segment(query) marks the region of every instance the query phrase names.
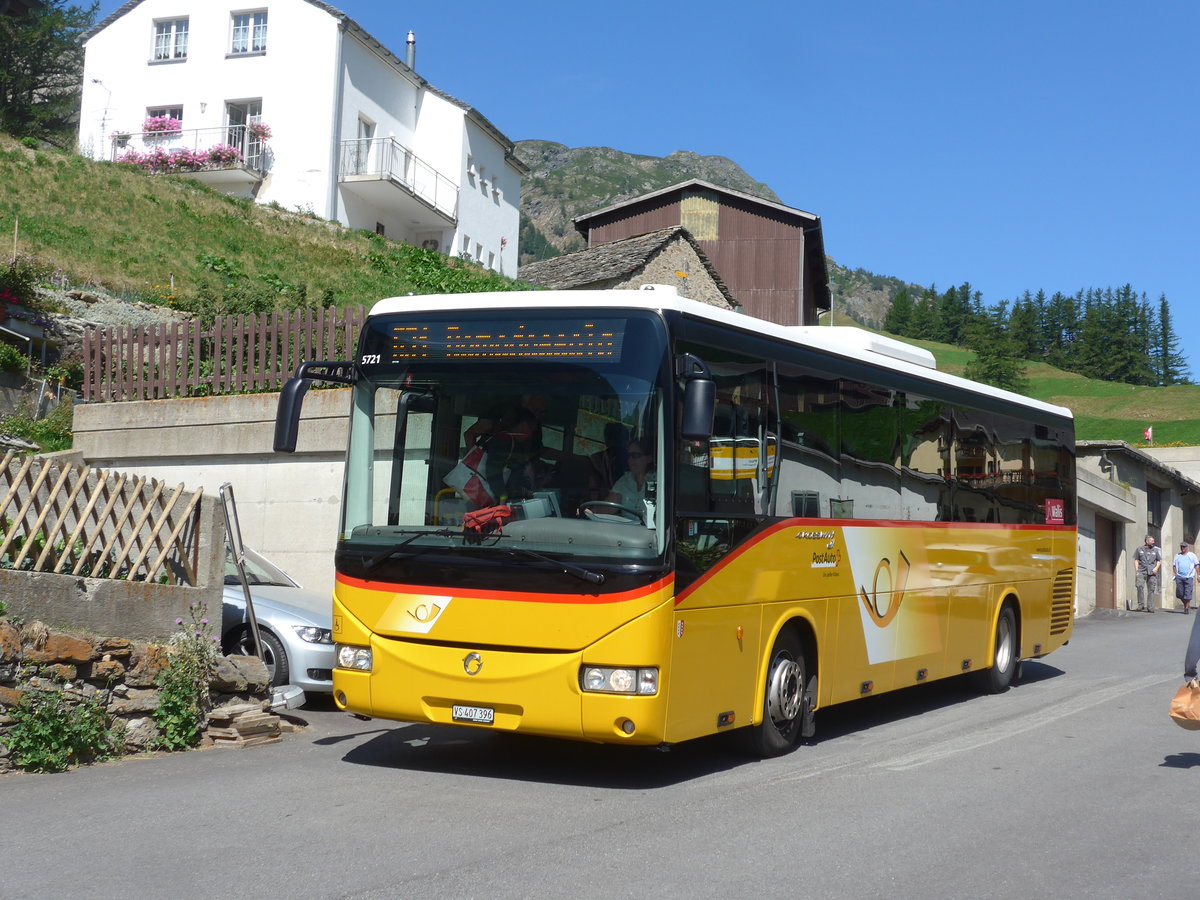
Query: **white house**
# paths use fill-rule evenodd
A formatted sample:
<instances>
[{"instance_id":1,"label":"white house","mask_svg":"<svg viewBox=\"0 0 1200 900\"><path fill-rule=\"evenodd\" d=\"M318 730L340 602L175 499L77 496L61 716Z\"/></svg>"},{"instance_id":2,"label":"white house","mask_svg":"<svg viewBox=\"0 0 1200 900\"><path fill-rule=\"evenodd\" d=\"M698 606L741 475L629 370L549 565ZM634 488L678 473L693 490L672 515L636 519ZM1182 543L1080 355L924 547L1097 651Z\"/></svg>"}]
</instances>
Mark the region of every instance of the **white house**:
<instances>
[{"instance_id":1,"label":"white house","mask_svg":"<svg viewBox=\"0 0 1200 900\"><path fill-rule=\"evenodd\" d=\"M406 61L399 58L342 12L320 0L276 0L250 7L211 0L129 0L84 36L85 65L79 136L81 152L96 159L141 160L155 171L185 171L221 190L377 232L396 240L470 258L508 275L516 276L520 186L525 167L512 155L513 143L478 111L432 86L415 72L415 41L409 31Z\"/></svg>"}]
</instances>

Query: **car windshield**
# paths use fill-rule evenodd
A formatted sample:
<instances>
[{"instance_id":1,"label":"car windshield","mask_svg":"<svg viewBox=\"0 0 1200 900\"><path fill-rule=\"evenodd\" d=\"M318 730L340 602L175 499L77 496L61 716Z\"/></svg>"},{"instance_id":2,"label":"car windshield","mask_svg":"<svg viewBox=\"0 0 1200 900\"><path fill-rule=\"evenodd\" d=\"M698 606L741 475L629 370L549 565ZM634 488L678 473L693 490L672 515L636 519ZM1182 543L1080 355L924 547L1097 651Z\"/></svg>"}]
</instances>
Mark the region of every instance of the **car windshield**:
<instances>
[{"instance_id":1,"label":"car windshield","mask_svg":"<svg viewBox=\"0 0 1200 900\"><path fill-rule=\"evenodd\" d=\"M420 329L434 336L416 351L407 346L397 349L394 334L419 327L402 318L373 323L375 337L364 342L364 357L381 363L361 367L365 376L355 387L341 532L342 552L351 547L373 563L395 555L412 556L464 546L505 549L498 558L514 558L511 548L613 561L642 561L660 556L664 542L664 504L659 501L656 460L662 457L666 342L660 321L643 313L587 317L587 339L578 337L580 322L555 313L500 322L489 318L421 319ZM565 334L565 349L502 353L487 346L506 347L520 328L519 344L538 334L552 347ZM471 335L455 340L491 341L474 354L452 354L446 333L456 329ZM608 350L593 350L606 337Z\"/></svg>"},{"instance_id":2,"label":"car windshield","mask_svg":"<svg viewBox=\"0 0 1200 900\"><path fill-rule=\"evenodd\" d=\"M243 563L249 585L273 585L296 588L300 586L287 575L251 548L245 547ZM231 551L226 547L224 583L228 586L241 583Z\"/></svg>"}]
</instances>

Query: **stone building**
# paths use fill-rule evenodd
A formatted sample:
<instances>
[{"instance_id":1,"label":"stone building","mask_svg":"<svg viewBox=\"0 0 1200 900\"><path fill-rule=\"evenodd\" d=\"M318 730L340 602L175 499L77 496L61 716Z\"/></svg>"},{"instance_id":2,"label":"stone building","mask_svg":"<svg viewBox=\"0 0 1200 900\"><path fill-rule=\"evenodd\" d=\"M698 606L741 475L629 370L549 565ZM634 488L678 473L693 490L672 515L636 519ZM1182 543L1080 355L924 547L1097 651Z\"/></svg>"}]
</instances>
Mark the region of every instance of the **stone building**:
<instances>
[{"instance_id":1,"label":"stone building","mask_svg":"<svg viewBox=\"0 0 1200 900\"><path fill-rule=\"evenodd\" d=\"M647 284L675 285L682 296L726 309L737 309L739 305L723 282L699 244L684 227L675 226L602 244L577 252L520 267L517 278L542 287L571 290L596 289L635 289Z\"/></svg>"}]
</instances>

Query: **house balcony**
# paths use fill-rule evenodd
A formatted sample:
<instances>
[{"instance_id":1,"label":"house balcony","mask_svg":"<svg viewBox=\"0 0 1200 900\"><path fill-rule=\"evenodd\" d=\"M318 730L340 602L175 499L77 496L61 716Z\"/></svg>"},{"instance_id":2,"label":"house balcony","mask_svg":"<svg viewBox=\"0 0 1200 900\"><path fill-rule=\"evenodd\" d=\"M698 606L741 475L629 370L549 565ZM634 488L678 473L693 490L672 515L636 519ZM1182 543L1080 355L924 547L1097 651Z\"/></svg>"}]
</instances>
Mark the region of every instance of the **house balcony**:
<instances>
[{"instance_id":1,"label":"house balcony","mask_svg":"<svg viewBox=\"0 0 1200 900\"><path fill-rule=\"evenodd\" d=\"M265 143L252 133L245 124L221 127L124 134L117 134L112 137L111 161L129 163L141 166L153 174L184 174L223 192L244 196L252 196L257 186L263 179L269 166L270 153Z\"/></svg>"},{"instance_id":2,"label":"house balcony","mask_svg":"<svg viewBox=\"0 0 1200 900\"><path fill-rule=\"evenodd\" d=\"M341 141L338 177L342 190L355 195L379 208L396 209L401 216L414 225L432 228L441 228L456 225L459 190L456 184L423 161L393 138L378 138Z\"/></svg>"}]
</instances>

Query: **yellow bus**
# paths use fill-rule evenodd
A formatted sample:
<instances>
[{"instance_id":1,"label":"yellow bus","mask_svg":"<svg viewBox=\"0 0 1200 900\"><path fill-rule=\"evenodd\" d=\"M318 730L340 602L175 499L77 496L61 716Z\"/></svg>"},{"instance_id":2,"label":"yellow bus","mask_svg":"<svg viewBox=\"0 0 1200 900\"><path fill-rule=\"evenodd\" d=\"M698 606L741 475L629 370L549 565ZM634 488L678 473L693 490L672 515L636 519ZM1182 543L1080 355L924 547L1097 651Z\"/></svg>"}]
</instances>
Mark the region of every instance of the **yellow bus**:
<instances>
[{"instance_id":1,"label":"yellow bus","mask_svg":"<svg viewBox=\"0 0 1200 900\"><path fill-rule=\"evenodd\" d=\"M363 716L632 745L665 745L738 729L756 754L777 756L812 734L818 709L966 672L991 693L1007 689L1022 659L1041 657L1067 642L1072 633L1076 530L1073 423L1070 411L939 372L927 351L852 328L780 326L678 297L671 287L635 291L550 291L393 298L374 305L353 361L305 363L281 394L275 449L295 450L303 394L314 380L350 384L349 432L333 601L334 697L338 707Z\"/></svg>"}]
</instances>

